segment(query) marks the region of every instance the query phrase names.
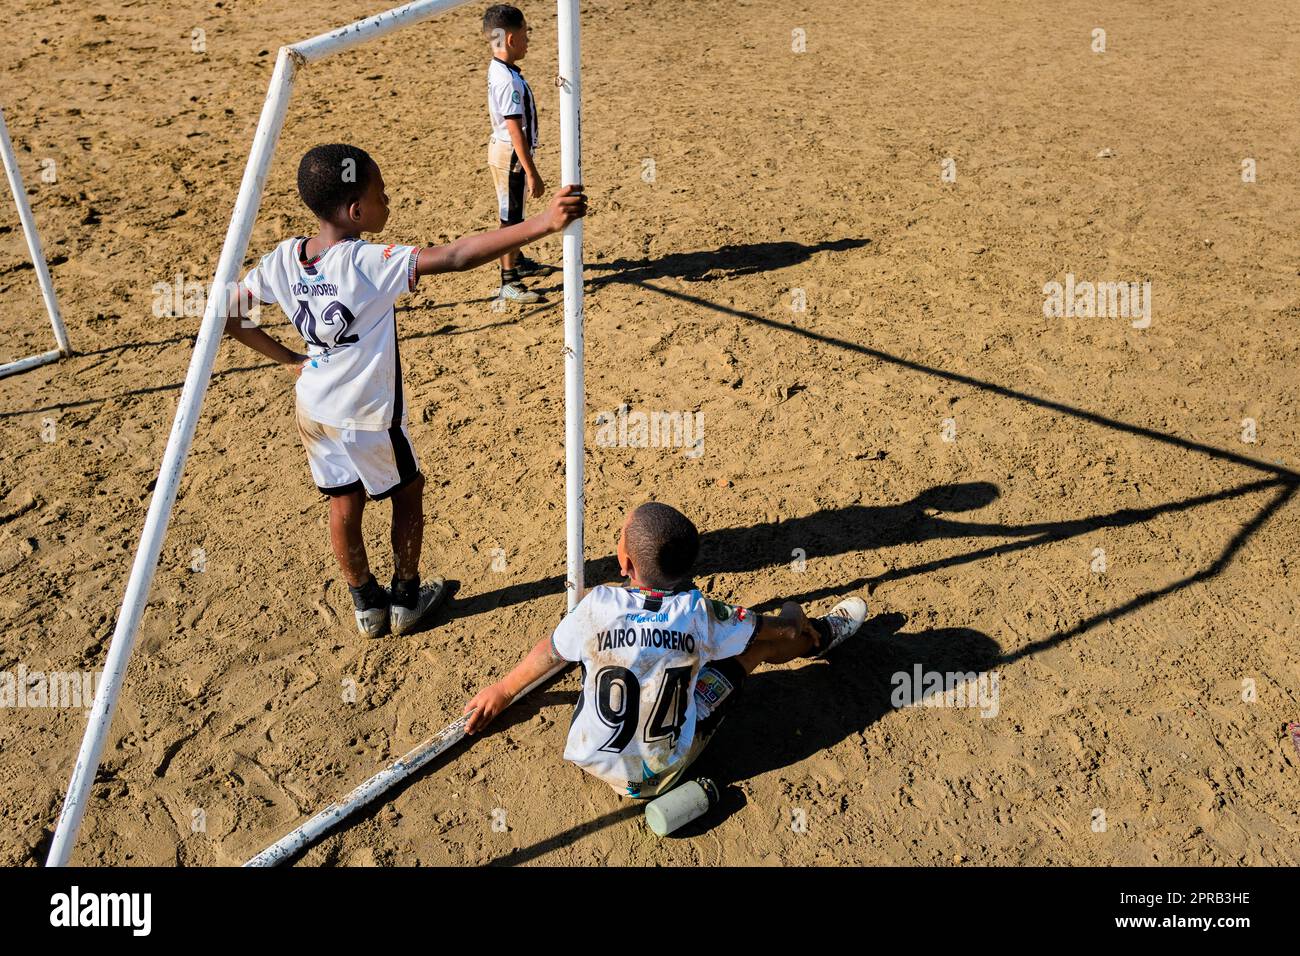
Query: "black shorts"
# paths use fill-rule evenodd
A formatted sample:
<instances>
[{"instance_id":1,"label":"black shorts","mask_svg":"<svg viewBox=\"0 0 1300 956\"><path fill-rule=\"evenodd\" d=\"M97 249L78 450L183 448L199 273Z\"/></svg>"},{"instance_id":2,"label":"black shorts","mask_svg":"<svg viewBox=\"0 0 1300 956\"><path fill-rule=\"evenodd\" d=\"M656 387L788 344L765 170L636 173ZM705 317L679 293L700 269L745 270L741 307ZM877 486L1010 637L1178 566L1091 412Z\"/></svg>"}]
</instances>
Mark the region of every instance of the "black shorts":
<instances>
[{"instance_id":1,"label":"black shorts","mask_svg":"<svg viewBox=\"0 0 1300 956\"><path fill-rule=\"evenodd\" d=\"M733 710L740 695L747 674L736 657L709 662L701 668L697 677L694 693L697 711L702 711L705 706L710 710L709 716L697 722L696 735L705 738L711 737L725 716Z\"/></svg>"}]
</instances>

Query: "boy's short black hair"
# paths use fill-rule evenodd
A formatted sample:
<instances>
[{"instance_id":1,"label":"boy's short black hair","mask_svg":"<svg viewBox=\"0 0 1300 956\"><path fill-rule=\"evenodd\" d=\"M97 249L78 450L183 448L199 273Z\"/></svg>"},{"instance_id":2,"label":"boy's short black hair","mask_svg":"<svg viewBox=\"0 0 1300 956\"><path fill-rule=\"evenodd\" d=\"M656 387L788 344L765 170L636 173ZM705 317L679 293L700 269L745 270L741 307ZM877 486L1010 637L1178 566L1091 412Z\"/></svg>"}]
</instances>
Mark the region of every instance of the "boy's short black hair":
<instances>
[{"instance_id":1,"label":"boy's short black hair","mask_svg":"<svg viewBox=\"0 0 1300 956\"><path fill-rule=\"evenodd\" d=\"M678 510L665 504L650 501L636 508L627 527L625 545L641 583L656 589L672 590L689 580L698 554L699 536L695 525Z\"/></svg>"},{"instance_id":2,"label":"boy's short black hair","mask_svg":"<svg viewBox=\"0 0 1300 956\"><path fill-rule=\"evenodd\" d=\"M519 8L508 4L495 4L488 7L484 14L483 21L483 33L490 36L493 31L499 29L510 31L522 28L525 22L524 14Z\"/></svg>"},{"instance_id":3,"label":"boy's short black hair","mask_svg":"<svg viewBox=\"0 0 1300 956\"><path fill-rule=\"evenodd\" d=\"M297 175L298 190L303 201L319 219L330 220L342 209L359 200L368 188L378 167L366 151L350 144L323 144L309 149L300 162Z\"/></svg>"}]
</instances>

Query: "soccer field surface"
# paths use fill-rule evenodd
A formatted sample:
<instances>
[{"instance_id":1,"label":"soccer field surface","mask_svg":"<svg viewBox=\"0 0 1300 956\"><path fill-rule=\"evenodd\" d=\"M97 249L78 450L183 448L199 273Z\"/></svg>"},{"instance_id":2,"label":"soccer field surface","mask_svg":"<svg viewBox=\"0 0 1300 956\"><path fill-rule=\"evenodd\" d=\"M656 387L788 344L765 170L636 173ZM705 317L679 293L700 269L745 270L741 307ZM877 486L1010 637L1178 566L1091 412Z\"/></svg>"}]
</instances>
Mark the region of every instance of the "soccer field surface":
<instances>
[{"instance_id":1,"label":"soccer field surface","mask_svg":"<svg viewBox=\"0 0 1300 956\"><path fill-rule=\"evenodd\" d=\"M613 547L627 507L652 497L681 507L704 533L698 583L710 597L771 612L787 597L820 614L853 592L868 599L869 624L828 660L760 669L697 768L730 788L719 811L676 838L656 839L634 804L560 759L578 679L572 672L522 700L490 735L456 751L302 855L304 864L1300 864L1299 757L1286 726L1300 718L1296 577L1300 291L1300 133L1294 121L1300 27L1285 11L1194 0L1164 10L1123 3L869 3L850 18L840 3L584 3L582 131L586 185L587 585L616 580ZM461 582L434 626L410 637L360 638L294 424L292 378L232 342L223 342L74 864L238 864L458 715L473 691L503 676L565 610L562 308L558 275L537 284L549 304L497 309L493 268L422 281L397 312L412 439L428 479L424 569ZM6 114L76 356L0 381L0 865L42 862L86 721L84 708L50 705L103 661L199 322L192 307L210 281L278 47L383 7L345 0L305 27L301 3L47 4L21 0L0 39ZM353 141L381 164L393 213L381 240L433 244L494 225L479 6L470 5L306 69L297 82L246 261L314 227L293 184L298 157L317 142ZM9 198L0 217L0 362L51 348L37 284ZM547 192L560 183L554 10L527 6L533 46L521 65L537 94ZM387 581L387 506L371 506L365 521L376 576ZM268 331L290 344L294 327L268 308ZM559 263L556 237L531 248L533 258Z\"/></svg>"}]
</instances>

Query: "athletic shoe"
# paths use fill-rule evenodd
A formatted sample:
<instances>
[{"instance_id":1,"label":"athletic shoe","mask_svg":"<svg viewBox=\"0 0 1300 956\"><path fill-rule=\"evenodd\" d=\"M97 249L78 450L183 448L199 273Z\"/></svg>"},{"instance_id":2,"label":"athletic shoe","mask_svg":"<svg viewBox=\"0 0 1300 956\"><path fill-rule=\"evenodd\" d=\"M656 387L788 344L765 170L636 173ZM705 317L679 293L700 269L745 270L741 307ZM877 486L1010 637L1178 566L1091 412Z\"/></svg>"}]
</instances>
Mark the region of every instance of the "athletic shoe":
<instances>
[{"instance_id":1,"label":"athletic shoe","mask_svg":"<svg viewBox=\"0 0 1300 956\"><path fill-rule=\"evenodd\" d=\"M444 579L437 577L422 583L415 608L408 608L396 603L392 604L390 609L393 634L400 635L407 634L413 630L440 605L447 595L448 589Z\"/></svg>"},{"instance_id":2,"label":"athletic shoe","mask_svg":"<svg viewBox=\"0 0 1300 956\"><path fill-rule=\"evenodd\" d=\"M540 302L542 298L537 292L529 289L520 282L515 282L500 286L499 298L508 301L524 304L530 304Z\"/></svg>"},{"instance_id":3,"label":"athletic shoe","mask_svg":"<svg viewBox=\"0 0 1300 956\"><path fill-rule=\"evenodd\" d=\"M358 628L362 635L372 638L377 638L383 636L389 623L389 607L360 610L355 610L355 616Z\"/></svg>"},{"instance_id":4,"label":"athletic shoe","mask_svg":"<svg viewBox=\"0 0 1300 956\"><path fill-rule=\"evenodd\" d=\"M854 596L846 599L837 604L828 615L815 621L822 636L822 647L813 657L819 658L824 656L831 650L856 633L867 617L867 604L862 598Z\"/></svg>"},{"instance_id":5,"label":"athletic shoe","mask_svg":"<svg viewBox=\"0 0 1300 956\"><path fill-rule=\"evenodd\" d=\"M556 271L556 267L534 261L521 254L517 258L515 269L518 275L523 278L549 275Z\"/></svg>"}]
</instances>

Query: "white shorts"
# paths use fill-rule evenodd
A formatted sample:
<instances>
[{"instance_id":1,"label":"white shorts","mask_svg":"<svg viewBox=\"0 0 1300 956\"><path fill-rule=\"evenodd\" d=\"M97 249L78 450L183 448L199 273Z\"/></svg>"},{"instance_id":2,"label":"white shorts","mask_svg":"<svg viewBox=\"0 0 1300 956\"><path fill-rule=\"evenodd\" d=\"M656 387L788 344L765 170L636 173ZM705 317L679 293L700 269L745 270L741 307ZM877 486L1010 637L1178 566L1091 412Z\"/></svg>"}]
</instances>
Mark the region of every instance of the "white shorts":
<instances>
[{"instance_id":1,"label":"white shorts","mask_svg":"<svg viewBox=\"0 0 1300 956\"><path fill-rule=\"evenodd\" d=\"M420 469L405 423L396 424L387 430L377 431L342 429L313 421L299 410L297 416L298 430L306 451L314 482L322 494L338 496L364 489L372 500L387 498L419 477Z\"/></svg>"}]
</instances>

